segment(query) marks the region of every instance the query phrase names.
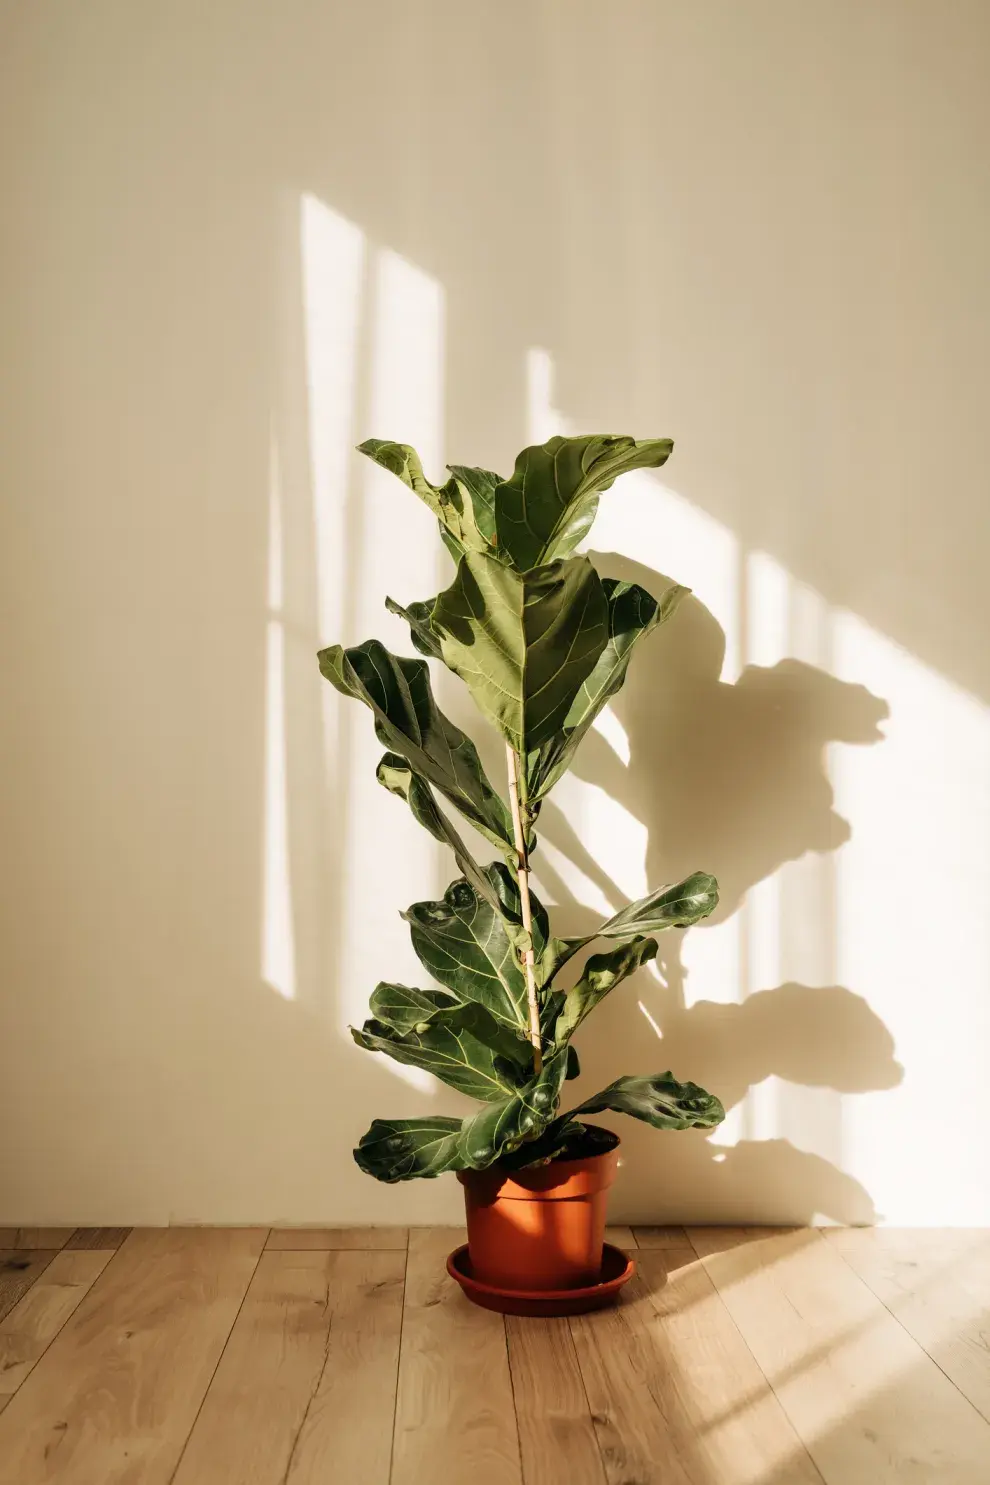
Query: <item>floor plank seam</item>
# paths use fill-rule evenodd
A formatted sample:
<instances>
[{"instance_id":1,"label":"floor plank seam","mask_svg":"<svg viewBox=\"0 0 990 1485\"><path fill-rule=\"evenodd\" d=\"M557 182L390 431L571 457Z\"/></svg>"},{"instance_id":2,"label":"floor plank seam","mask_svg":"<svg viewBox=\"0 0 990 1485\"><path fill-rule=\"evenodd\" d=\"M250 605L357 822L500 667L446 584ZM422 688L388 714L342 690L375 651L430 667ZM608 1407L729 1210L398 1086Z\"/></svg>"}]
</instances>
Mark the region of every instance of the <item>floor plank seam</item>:
<instances>
[{"instance_id":1,"label":"floor plank seam","mask_svg":"<svg viewBox=\"0 0 990 1485\"><path fill-rule=\"evenodd\" d=\"M510 1395L512 1402L512 1412L515 1429L517 1445L517 1454L519 1465L519 1474L521 1485L528 1485L524 1463L522 1445L522 1439L515 1393L515 1379L512 1368L507 1324L505 1315L501 1315L503 1341L510 1387ZM532 1484L539 1485L539 1481Z\"/></svg>"},{"instance_id":2,"label":"floor plank seam","mask_svg":"<svg viewBox=\"0 0 990 1485\"><path fill-rule=\"evenodd\" d=\"M315 1379L297 1431L292 1443L285 1469L280 1485L287 1485L300 1442L310 1413L323 1381L329 1359L331 1338L333 1330L333 1315L331 1311L327 1325L327 1330L324 1342L324 1361ZM330 1308L330 1281L328 1277L325 1305L325 1312Z\"/></svg>"},{"instance_id":3,"label":"floor plank seam","mask_svg":"<svg viewBox=\"0 0 990 1485\"><path fill-rule=\"evenodd\" d=\"M589 1420L591 1424L592 1437L598 1452L602 1480L608 1485L609 1474L600 1439L598 1421L592 1407L578 1348L575 1341L573 1320L568 1319L566 1323L569 1342L574 1353L575 1365L587 1407ZM621 1298L618 1303L622 1303Z\"/></svg>"},{"instance_id":4,"label":"floor plank seam","mask_svg":"<svg viewBox=\"0 0 990 1485\"><path fill-rule=\"evenodd\" d=\"M398 1412L398 1401L402 1362L402 1355L407 1299L409 1261L411 1232L407 1228L407 1242L405 1252L403 1272L402 1303L400 1313L399 1337L396 1358L396 1370L388 1480L392 1481L395 1463L395 1452Z\"/></svg>"},{"instance_id":5,"label":"floor plank seam","mask_svg":"<svg viewBox=\"0 0 990 1485\"><path fill-rule=\"evenodd\" d=\"M57 1255L58 1250L4 1250L8 1255L4 1263L15 1262L21 1264L21 1271L30 1267L33 1253L36 1259L39 1252L48 1251L48 1257L21 1293L17 1294L5 1304L0 1304L0 1323L4 1320L33 1288Z\"/></svg>"},{"instance_id":6,"label":"floor plank seam","mask_svg":"<svg viewBox=\"0 0 990 1485\"><path fill-rule=\"evenodd\" d=\"M173 1485L200 1417L218 1371L256 1275L266 1248L268 1233L261 1245L258 1256L247 1283L209 1381L205 1389L181 1450L174 1469L169 1477L168 1485Z\"/></svg>"},{"instance_id":7,"label":"floor plank seam","mask_svg":"<svg viewBox=\"0 0 990 1485\"><path fill-rule=\"evenodd\" d=\"M66 1316L61 1326L48 1340L12 1393L8 1395L6 1406L17 1394L62 1335L66 1328L97 1291L104 1280L120 1249L116 1250L101 1250L113 1252L111 1258L90 1286L74 1310ZM25 1299L45 1271L44 1269L21 1298ZM65 1251L64 1247L54 1257Z\"/></svg>"}]
</instances>

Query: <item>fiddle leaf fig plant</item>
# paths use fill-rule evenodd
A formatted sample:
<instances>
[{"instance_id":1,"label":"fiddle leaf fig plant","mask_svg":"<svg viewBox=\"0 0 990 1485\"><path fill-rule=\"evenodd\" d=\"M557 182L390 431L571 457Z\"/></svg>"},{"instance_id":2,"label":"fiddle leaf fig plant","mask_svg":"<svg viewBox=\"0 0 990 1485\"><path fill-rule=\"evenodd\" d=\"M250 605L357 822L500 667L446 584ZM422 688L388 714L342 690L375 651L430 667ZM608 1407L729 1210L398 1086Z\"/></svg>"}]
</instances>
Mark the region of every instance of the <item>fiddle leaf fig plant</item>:
<instances>
[{"instance_id":1,"label":"fiddle leaf fig plant","mask_svg":"<svg viewBox=\"0 0 990 1485\"><path fill-rule=\"evenodd\" d=\"M572 1038L598 1003L657 953L656 933L691 926L711 913L719 900L715 879L702 871L647 894L581 937L557 937L529 879L539 809L603 707L622 685L635 647L673 615L688 589L674 585L658 598L637 585L600 576L588 557L574 553L594 521L600 495L625 471L662 466L672 450L671 440L599 435L553 439L522 451L508 480L488 470L452 465L444 485L431 485L414 448L370 439L359 450L405 483L432 511L457 570L448 586L432 600L386 601L388 609L406 621L419 659L394 656L374 638L348 650L336 645L319 652L320 672L342 693L366 704L385 752L376 769L379 783L406 802L418 823L451 851L459 873L439 901L414 902L404 914L417 956L434 983L423 989L382 982L372 992L369 1019L351 1034L358 1046L428 1071L481 1106L470 1116L375 1119L353 1154L362 1170L386 1183L499 1164L513 1170L566 1156L608 1136L579 1118L605 1109L624 1113L661 1129L711 1128L725 1116L717 1097L668 1073L621 1077L564 1114L560 1110L564 1084L580 1073ZM464 681L480 713L505 740L506 796L488 779L473 741L439 710L432 692L429 661L443 664ZM480 864L446 811L451 805L500 856ZM561 972L573 955L602 940L569 985Z\"/></svg>"}]
</instances>

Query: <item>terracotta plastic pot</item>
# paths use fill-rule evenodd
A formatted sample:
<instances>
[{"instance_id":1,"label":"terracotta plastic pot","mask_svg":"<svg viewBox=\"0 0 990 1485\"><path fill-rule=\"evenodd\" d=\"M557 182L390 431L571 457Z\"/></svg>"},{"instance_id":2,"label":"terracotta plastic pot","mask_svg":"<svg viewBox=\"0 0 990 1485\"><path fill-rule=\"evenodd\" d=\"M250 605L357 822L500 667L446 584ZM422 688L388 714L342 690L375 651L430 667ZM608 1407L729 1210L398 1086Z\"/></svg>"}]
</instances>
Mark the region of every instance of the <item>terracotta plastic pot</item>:
<instances>
[{"instance_id":1,"label":"terracotta plastic pot","mask_svg":"<svg viewBox=\"0 0 990 1485\"><path fill-rule=\"evenodd\" d=\"M554 1291L595 1285L600 1281L608 1196L618 1165L618 1143L607 1151L510 1174L493 1168L481 1171L460 1171L457 1178L464 1185L471 1272L481 1283L505 1290Z\"/></svg>"}]
</instances>

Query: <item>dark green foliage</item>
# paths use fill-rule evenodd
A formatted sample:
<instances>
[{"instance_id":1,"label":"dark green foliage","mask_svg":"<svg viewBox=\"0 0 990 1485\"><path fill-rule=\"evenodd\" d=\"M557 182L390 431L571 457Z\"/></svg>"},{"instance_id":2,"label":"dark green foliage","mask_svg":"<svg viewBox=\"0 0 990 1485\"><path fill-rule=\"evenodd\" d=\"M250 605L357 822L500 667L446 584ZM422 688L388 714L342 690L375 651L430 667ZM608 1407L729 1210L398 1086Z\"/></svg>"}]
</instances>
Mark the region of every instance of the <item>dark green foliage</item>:
<instances>
[{"instance_id":1,"label":"dark green foliage","mask_svg":"<svg viewBox=\"0 0 990 1485\"><path fill-rule=\"evenodd\" d=\"M658 932L687 927L710 914L719 901L715 879L701 871L632 903L584 937L553 937L546 911L531 892L532 936L525 930L511 812L486 776L473 742L436 707L426 660L441 661L464 680L484 717L500 732L515 756L526 850L535 848L530 824L602 708L621 686L634 648L672 615L687 589L673 586L658 600L638 586L600 577L586 557L572 555L594 520L600 494L627 470L659 467L672 451L670 441L597 436L555 439L520 453L512 477L455 465L444 485L427 481L415 449L372 439L361 450L400 479L433 511L457 569L451 585L435 599L386 606L407 621L419 659L395 657L375 639L347 650L333 645L319 654L321 672L339 691L368 705L385 752L376 773L383 786L406 801L416 821L452 851L460 873L439 901L416 902L405 913L416 955L439 988L418 989L382 981L371 994L371 1018L351 1033L357 1045L427 1071L482 1106L473 1116L375 1120L353 1153L362 1170L388 1183L500 1163L509 1170L606 1147L615 1137L576 1116L603 1110L619 1111L663 1129L710 1128L724 1116L718 1098L669 1074L620 1078L564 1115L559 1113L562 1086L581 1072L571 1037L603 998L656 955ZM480 866L437 799L438 793L498 849L505 859ZM531 946L534 962L541 1067L535 1071L524 956ZM606 941L567 990L554 979L571 956L597 939Z\"/></svg>"}]
</instances>

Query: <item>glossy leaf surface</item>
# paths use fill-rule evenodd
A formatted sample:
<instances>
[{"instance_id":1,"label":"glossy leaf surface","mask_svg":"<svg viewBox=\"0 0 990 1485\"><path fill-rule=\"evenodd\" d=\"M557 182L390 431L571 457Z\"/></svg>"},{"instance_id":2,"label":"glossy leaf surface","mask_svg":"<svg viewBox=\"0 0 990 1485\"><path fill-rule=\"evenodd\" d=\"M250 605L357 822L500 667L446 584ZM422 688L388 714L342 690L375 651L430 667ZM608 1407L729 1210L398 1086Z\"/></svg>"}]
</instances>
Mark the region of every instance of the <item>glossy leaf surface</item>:
<instances>
[{"instance_id":1,"label":"glossy leaf surface","mask_svg":"<svg viewBox=\"0 0 990 1485\"><path fill-rule=\"evenodd\" d=\"M412 769L441 791L481 832L500 847L513 844L512 828L507 808L486 777L473 742L439 710L433 697L426 660L395 657L375 639L347 650L335 645L318 653L321 672L342 694L361 700L373 711L378 739L409 762Z\"/></svg>"},{"instance_id":2,"label":"glossy leaf surface","mask_svg":"<svg viewBox=\"0 0 990 1485\"><path fill-rule=\"evenodd\" d=\"M616 434L552 438L544 444L525 448L517 458L513 475L494 490L495 524L498 545L519 571L529 569L571 552L588 531L596 513L599 493L609 488L619 475L638 468L657 467L665 463L674 447L670 439L639 441Z\"/></svg>"},{"instance_id":3,"label":"glossy leaf surface","mask_svg":"<svg viewBox=\"0 0 990 1485\"><path fill-rule=\"evenodd\" d=\"M591 674L608 639L608 607L602 583L588 558L575 558L519 573L487 557L468 553L462 558L453 584L438 596L432 614L432 627L439 634L442 658L465 681L477 706L518 753L525 755L548 741L560 729L584 681Z\"/></svg>"}]
</instances>

